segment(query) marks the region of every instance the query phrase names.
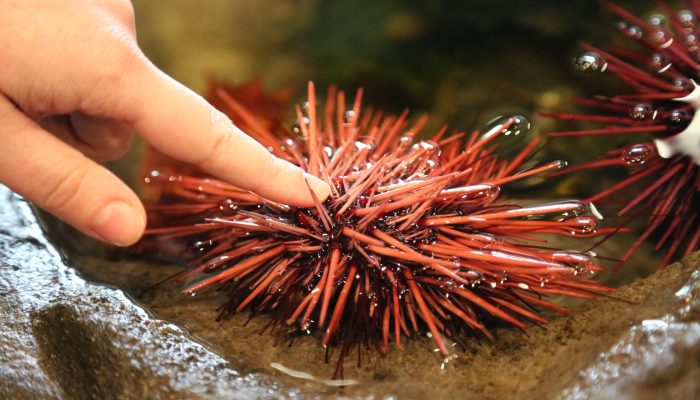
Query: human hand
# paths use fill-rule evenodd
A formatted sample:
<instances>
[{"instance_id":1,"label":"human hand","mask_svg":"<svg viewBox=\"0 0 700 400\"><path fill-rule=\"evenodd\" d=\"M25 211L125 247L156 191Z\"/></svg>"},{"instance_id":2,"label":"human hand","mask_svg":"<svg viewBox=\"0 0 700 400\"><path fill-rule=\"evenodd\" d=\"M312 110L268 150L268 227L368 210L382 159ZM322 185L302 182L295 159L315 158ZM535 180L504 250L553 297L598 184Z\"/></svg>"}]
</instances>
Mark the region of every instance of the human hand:
<instances>
[{"instance_id":1,"label":"human hand","mask_svg":"<svg viewBox=\"0 0 700 400\"><path fill-rule=\"evenodd\" d=\"M143 55L136 42L133 6L126 0L11 0L3 3L0 21L0 182L88 235L118 245L130 245L139 239L145 227L145 212L136 195L118 178L96 162L113 160L125 155L134 130L159 151L171 157L197 165L213 175L272 200L300 206L311 206L313 202L304 181L305 177L319 198L325 199L330 191L328 185L291 164L274 157L260 144L242 132L203 99L159 70Z\"/></svg>"}]
</instances>

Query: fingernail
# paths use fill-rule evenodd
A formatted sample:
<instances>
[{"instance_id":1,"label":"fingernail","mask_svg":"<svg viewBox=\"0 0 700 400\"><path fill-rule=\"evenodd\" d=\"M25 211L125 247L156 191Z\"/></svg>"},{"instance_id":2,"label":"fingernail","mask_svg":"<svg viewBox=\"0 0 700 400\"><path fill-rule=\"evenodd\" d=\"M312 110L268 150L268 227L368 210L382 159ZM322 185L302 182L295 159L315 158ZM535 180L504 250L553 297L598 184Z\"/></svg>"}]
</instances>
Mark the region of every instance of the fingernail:
<instances>
[{"instance_id":1,"label":"fingernail","mask_svg":"<svg viewBox=\"0 0 700 400\"><path fill-rule=\"evenodd\" d=\"M93 231L106 241L118 246L127 246L136 242L141 236L145 227L145 221L142 213L126 203L120 201L116 201L109 204L99 213L93 225Z\"/></svg>"},{"instance_id":2,"label":"fingernail","mask_svg":"<svg viewBox=\"0 0 700 400\"><path fill-rule=\"evenodd\" d=\"M317 177L307 173L305 173L305 177L310 186L314 193L319 199L322 203L330 194L330 188L328 184L324 181Z\"/></svg>"}]
</instances>

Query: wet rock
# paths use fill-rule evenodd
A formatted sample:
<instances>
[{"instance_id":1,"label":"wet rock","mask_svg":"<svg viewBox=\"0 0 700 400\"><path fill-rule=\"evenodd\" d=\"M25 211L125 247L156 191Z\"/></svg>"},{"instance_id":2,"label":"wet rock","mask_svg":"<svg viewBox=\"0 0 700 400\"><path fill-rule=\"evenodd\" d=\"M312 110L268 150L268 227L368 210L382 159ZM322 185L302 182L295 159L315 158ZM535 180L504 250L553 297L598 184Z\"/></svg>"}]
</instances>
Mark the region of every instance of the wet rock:
<instances>
[{"instance_id":1,"label":"wet rock","mask_svg":"<svg viewBox=\"0 0 700 400\"><path fill-rule=\"evenodd\" d=\"M579 373L572 385L563 392L563 399L613 398L618 399L653 399L666 397L680 399L700 398L700 382L697 378L700 374L700 325L698 317L700 313L700 270L695 270L686 284L675 293L676 301L674 310L658 318L645 320L631 327L627 333L609 350L599 355L596 362ZM696 266L699 257L694 257Z\"/></svg>"},{"instance_id":2,"label":"wet rock","mask_svg":"<svg viewBox=\"0 0 700 400\"><path fill-rule=\"evenodd\" d=\"M243 375L228 366L227 361L189 338L181 328L152 317L118 290L86 282L64 263L58 253L43 235L28 205L0 185L0 346L0 399L47 398L89 399L94 398L282 398L273 382L253 374Z\"/></svg>"}]
</instances>

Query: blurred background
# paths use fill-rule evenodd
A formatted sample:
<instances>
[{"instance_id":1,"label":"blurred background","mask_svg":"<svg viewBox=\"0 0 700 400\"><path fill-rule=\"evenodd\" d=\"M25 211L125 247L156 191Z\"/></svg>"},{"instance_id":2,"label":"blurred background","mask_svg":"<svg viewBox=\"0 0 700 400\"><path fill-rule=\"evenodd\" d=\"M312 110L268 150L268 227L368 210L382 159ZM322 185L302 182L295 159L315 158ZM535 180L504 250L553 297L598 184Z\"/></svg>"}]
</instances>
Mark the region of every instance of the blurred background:
<instances>
[{"instance_id":1,"label":"blurred background","mask_svg":"<svg viewBox=\"0 0 700 400\"><path fill-rule=\"evenodd\" d=\"M134 0L139 41L146 54L163 70L196 91L206 95L207 84L211 78L238 86L259 78L266 90L291 90L301 101L307 80L314 80L321 89L332 83L351 92L358 87L365 87L365 104L396 113L408 106L413 112L430 112L432 130L446 124L465 131L476 128L498 115L518 113L531 117L535 111L570 110L568 96L608 93L618 82L606 75L586 76L574 71L572 59L580 53L578 42L582 40L604 45L620 36L615 27L616 19L595 0L568 2L557 0L522 1L518 0L479 1L475 0L380 1L372 0L270 0L263 2L252 0L172 0L165 2ZM599 153L598 149L571 152L569 146L595 147L591 142L568 142L552 147L552 157L577 162ZM621 1L620 3L643 16L653 14L653 1ZM536 120L535 129L542 132L554 130L554 121Z\"/></svg>"},{"instance_id":2,"label":"blurred background","mask_svg":"<svg viewBox=\"0 0 700 400\"><path fill-rule=\"evenodd\" d=\"M203 92L210 77L239 85L259 77L267 89L294 88L300 93L307 80L314 80L322 87L334 83L349 90L359 86L366 87L368 103L395 111L407 107L417 111L430 111L436 121L466 128L482 112L514 112L553 107L561 100L559 94L580 91L569 61L578 52L577 41L583 39L597 41L610 37L615 25L596 1L563 2L558 0L523 1L513 0L481 1L465 0L413 1L272 0L263 2L252 0L171 0L167 2L135 0L139 42L148 56L162 69L195 90Z\"/></svg>"}]
</instances>

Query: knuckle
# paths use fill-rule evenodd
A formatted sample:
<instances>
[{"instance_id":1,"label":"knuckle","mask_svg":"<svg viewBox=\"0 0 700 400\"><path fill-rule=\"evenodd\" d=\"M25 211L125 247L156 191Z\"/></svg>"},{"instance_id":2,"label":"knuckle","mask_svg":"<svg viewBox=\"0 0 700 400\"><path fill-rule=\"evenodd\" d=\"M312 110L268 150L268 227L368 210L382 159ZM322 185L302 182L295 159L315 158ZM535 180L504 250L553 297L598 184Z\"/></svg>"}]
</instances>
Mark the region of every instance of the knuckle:
<instances>
[{"instance_id":1,"label":"knuckle","mask_svg":"<svg viewBox=\"0 0 700 400\"><path fill-rule=\"evenodd\" d=\"M126 40L116 39L103 50L105 58L111 61L103 63L94 71L86 92L82 97L83 101L79 108L88 114L103 115L107 116L118 115L119 111L121 98L120 94L124 93L129 83L129 79L133 78L144 63L144 57L135 44Z\"/></svg>"},{"instance_id":2,"label":"knuckle","mask_svg":"<svg viewBox=\"0 0 700 400\"><path fill-rule=\"evenodd\" d=\"M111 61L105 65L105 68L101 68L101 73L100 77L104 82L113 84L117 88L123 84L125 78L143 64L144 56L130 37L121 37L117 36L110 49L106 50Z\"/></svg>"},{"instance_id":3,"label":"knuckle","mask_svg":"<svg viewBox=\"0 0 700 400\"><path fill-rule=\"evenodd\" d=\"M106 10L115 20L132 29L135 25L134 7L130 0L103 0L98 3L102 10Z\"/></svg>"},{"instance_id":4,"label":"knuckle","mask_svg":"<svg viewBox=\"0 0 700 400\"><path fill-rule=\"evenodd\" d=\"M135 14L133 5L130 0L112 0L114 12L123 24L124 23L130 30L135 30Z\"/></svg>"},{"instance_id":5,"label":"knuckle","mask_svg":"<svg viewBox=\"0 0 700 400\"><path fill-rule=\"evenodd\" d=\"M57 176L49 183L45 187L44 191L40 196L39 200L45 209L51 212L59 213L64 210L69 209L71 206L81 194L81 188L85 180L87 172L82 168L73 168L68 170L64 174Z\"/></svg>"}]
</instances>

